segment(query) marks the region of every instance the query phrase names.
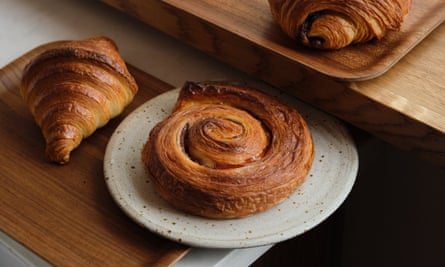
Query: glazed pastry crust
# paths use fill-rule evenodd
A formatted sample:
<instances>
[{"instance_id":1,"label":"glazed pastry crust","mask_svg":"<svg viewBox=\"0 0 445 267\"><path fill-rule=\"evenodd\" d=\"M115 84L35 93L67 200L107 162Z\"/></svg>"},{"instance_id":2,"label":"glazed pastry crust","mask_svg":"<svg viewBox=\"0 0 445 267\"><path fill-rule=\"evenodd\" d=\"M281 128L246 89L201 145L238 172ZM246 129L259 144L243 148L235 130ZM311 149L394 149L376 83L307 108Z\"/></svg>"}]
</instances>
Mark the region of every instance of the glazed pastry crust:
<instances>
[{"instance_id":1,"label":"glazed pastry crust","mask_svg":"<svg viewBox=\"0 0 445 267\"><path fill-rule=\"evenodd\" d=\"M411 7L412 0L381 0L377 1L373 0L268 0L272 14L275 19L287 35L299 41L304 45L314 48L330 50L339 49L355 43L362 43L367 42L373 39L381 39L389 31L395 31L400 30L404 20Z\"/></svg>"},{"instance_id":2,"label":"glazed pastry crust","mask_svg":"<svg viewBox=\"0 0 445 267\"><path fill-rule=\"evenodd\" d=\"M130 103L138 90L136 83L119 54L116 45L111 39L104 37L94 37L88 39L76 41L62 41L55 43L54 47L44 51L38 55L25 67L20 90L22 96L40 128L46 141L46 155L50 161L62 164L67 163L70 159L70 154L81 142L85 138L89 136L98 128L103 126L112 118L120 114L126 105Z\"/></svg>"},{"instance_id":3,"label":"glazed pastry crust","mask_svg":"<svg viewBox=\"0 0 445 267\"><path fill-rule=\"evenodd\" d=\"M243 86L220 83L199 83L187 82L181 90L172 114L153 128L142 152L142 159L157 192L165 199L179 209L191 214L218 219L237 218L247 216L267 209L282 201L302 184L310 169L314 153L312 138L306 123L300 114L294 109L263 93Z\"/></svg>"}]
</instances>

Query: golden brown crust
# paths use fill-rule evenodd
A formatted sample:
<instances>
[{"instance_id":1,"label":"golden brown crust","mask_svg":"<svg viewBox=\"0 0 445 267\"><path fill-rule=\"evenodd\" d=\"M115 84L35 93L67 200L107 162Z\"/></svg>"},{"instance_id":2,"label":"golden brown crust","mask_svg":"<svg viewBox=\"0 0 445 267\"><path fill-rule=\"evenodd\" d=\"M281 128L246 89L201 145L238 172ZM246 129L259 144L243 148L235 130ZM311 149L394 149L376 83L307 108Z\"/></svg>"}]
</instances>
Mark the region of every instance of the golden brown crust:
<instances>
[{"instance_id":1,"label":"golden brown crust","mask_svg":"<svg viewBox=\"0 0 445 267\"><path fill-rule=\"evenodd\" d=\"M291 37L298 40L303 44L310 47L321 49L339 49L355 43L361 43L366 42L372 39L381 39L387 31L395 30L399 30L403 22L411 7L412 0L382 0L378 1L370 0L269 0L271 11L275 19L280 25L284 32Z\"/></svg>"},{"instance_id":2,"label":"golden brown crust","mask_svg":"<svg viewBox=\"0 0 445 267\"><path fill-rule=\"evenodd\" d=\"M153 128L142 152L142 158L156 189L162 197L181 210L197 215L212 218L235 218L247 216L267 209L282 201L303 182L311 167L314 151L312 139L305 121L296 110L263 93L246 87L221 83L197 83L187 82L182 88L172 114Z\"/></svg>"},{"instance_id":3,"label":"golden brown crust","mask_svg":"<svg viewBox=\"0 0 445 267\"><path fill-rule=\"evenodd\" d=\"M110 119L120 114L125 106L131 102L138 89L136 82L128 70L125 63L118 53L118 49L113 41L105 37L95 37L78 41L59 41L56 46L43 52L35 57L25 68L21 85L21 94L42 131L46 141L46 155L52 161L63 164L69 161L71 151L77 147L83 139L89 136L98 128L105 125Z\"/></svg>"}]
</instances>

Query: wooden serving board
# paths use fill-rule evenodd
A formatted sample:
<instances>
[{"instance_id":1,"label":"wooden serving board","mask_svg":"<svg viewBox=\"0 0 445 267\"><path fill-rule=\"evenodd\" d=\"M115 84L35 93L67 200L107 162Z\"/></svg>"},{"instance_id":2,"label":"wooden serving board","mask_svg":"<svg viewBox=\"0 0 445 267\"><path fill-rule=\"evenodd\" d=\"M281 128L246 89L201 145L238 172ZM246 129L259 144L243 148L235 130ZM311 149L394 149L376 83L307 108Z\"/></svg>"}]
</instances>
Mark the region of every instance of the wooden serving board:
<instances>
[{"instance_id":1,"label":"wooden serving board","mask_svg":"<svg viewBox=\"0 0 445 267\"><path fill-rule=\"evenodd\" d=\"M445 20L445 2L441 0L413 0L413 6L400 32L391 32L381 41L347 47L338 51L318 51L302 47L285 35L272 18L267 0L251 0L247 1L229 0L196 0L192 1L174 0L150 0L146 1L134 0L102 0L102 1L184 42L210 54L225 62L242 70L266 80L272 80L283 79L282 71L293 72L296 76L301 75L301 69L307 68L336 79L352 81L363 80L374 78L384 73L403 57L432 31Z\"/></svg>"},{"instance_id":2,"label":"wooden serving board","mask_svg":"<svg viewBox=\"0 0 445 267\"><path fill-rule=\"evenodd\" d=\"M51 263L57 266L168 266L178 260L188 251L187 247L159 237L140 227L126 216L113 201L107 189L103 175L103 158L107 143L114 130L124 117L138 106L156 95L173 87L130 66L130 70L141 88L134 100L119 117L114 119L83 142L73 153L69 164L61 166L46 161L44 153L44 140L39 129L19 94L19 86L24 65L37 53L51 46L50 44L36 48L0 70L0 138L2 145L0 153L0 229Z\"/></svg>"}]
</instances>

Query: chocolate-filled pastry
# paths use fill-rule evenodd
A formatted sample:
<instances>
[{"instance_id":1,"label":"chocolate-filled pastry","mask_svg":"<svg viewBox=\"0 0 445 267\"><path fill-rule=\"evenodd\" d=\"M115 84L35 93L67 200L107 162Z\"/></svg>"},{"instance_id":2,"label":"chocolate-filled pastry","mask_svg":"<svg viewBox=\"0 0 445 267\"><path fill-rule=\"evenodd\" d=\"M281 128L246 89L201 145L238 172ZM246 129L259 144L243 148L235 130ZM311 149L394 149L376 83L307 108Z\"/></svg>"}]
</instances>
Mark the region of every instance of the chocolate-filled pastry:
<instances>
[{"instance_id":1,"label":"chocolate-filled pastry","mask_svg":"<svg viewBox=\"0 0 445 267\"><path fill-rule=\"evenodd\" d=\"M405 17L408 13L411 7L412 0L268 0L272 14L283 30L287 35L299 41L303 44L310 47L319 49L332 50L339 49L355 43L363 43L375 39L381 39L387 31L395 31L400 30Z\"/></svg>"},{"instance_id":2,"label":"chocolate-filled pastry","mask_svg":"<svg viewBox=\"0 0 445 267\"><path fill-rule=\"evenodd\" d=\"M245 86L219 82L205 82L199 83L187 82L182 88L172 114L153 128L142 151L142 159L157 192L166 200L179 209L195 215L216 219L239 218L263 211L284 200L302 184L310 169L313 160L314 150L312 138L306 122L296 110L280 102L275 98Z\"/></svg>"},{"instance_id":3,"label":"chocolate-filled pastry","mask_svg":"<svg viewBox=\"0 0 445 267\"><path fill-rule=\"evenodd\" d=\"M57 163L64 164L70 161L70 154L81 142L85 138L89 136L98 128L103 126L112 118L120 114L126 105L130 103L138 90L138 87L134 79L127 69L126 64L120 56L114 42L107 37L95 37L78 41L60 41L38 55L25 67L20 90L24 100L41 129L46 142L46 154L49 160Z\"/></svg>"}]
</instances>

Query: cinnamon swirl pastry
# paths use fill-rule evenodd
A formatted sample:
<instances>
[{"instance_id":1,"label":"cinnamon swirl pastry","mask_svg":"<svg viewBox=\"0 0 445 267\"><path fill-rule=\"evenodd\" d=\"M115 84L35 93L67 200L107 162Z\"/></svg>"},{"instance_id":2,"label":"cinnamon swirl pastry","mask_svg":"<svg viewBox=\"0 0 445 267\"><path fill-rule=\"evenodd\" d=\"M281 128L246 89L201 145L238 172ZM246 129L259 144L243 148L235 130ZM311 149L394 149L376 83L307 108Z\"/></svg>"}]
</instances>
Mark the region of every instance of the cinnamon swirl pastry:
<instances>
[{"instance_id":1,"label":"cinnamon swirl pastry","mask_svg":"<svg viewBox=\"0 0 445 267\"><path fill-rule=\"evenodd\" d=\"M319 49L326 49L330 50L339 49L355 43L361 43L369 41L373 39L381 39L387 31L400 30L402 24L411 7L412 0L268 0L273 16L286 34L307 46Z\"/></svg>"},{"instance_id":2,"label":"cinnamon swirl pastry","mask_svg":"<svg viewBox=\"0 0 445 267\"><path fill-rule=\"evenodd\" d=\"M314 153L313 141L307 125L301 115L294 109L263 93L243 86L209 82L205 83L187 82L181 90L172 114L153 128L142 151L142 159L149 173L155 188L162 197L179 209L192 214L212 218L237 218L247 216L267 209L282 201L302 184L311 167Z\"/></svg>"}]
</instances>

